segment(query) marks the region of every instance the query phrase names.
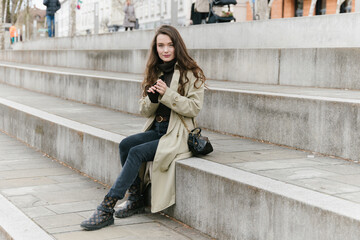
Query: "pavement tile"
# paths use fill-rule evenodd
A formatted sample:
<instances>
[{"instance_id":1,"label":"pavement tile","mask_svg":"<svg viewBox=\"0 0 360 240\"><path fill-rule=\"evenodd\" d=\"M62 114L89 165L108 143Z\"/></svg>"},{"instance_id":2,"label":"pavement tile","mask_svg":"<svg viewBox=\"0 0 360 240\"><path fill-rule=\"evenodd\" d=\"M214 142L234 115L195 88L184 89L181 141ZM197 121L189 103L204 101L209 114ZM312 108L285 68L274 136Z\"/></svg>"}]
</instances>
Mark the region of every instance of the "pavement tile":
<instances>
[{"instance_id":1,"label":"pavement tile","mask_svg":"<svg viewBox=\"0 0 360 240\"><path fill-rule=\"evenodd\" d=\"M356 192L360 191L360 187L355 186L346 184L340 183L339 182L326 179L318 178L314 178L310 179L301 179L294 182L297 185L303 186L303 187L307 188L324 193L335 195L335 194L346 193Z\"/></svg>"},{"instance_id":2,"label":"pavement tile","mask_svg":"<svg viewBox=\"0 0 360 240\"><path fill-rule=\"evenodd\" d=\"M19 151L9 152L8 152L5 154L0 155L0 159L22 159L24 155L27 155L27 158L33 157L37 157L41 156L41 153L37 152L33 149L29 148L30 149L23 149Z\"/></svg>"},{"instance_id":3,"label":"pavement tile","mask_svg":"<svg viewBox=\"0 0 360 240\"><path fill-rule=\"evenodd\" d=\"M58 175L66 175L73 172L70 169L66 168L48 168L36 169L32 168L30 172L28 169L14 170L3 172L1 174L4 179L15 179L19 177L20 176L23 178L39 177L43 176Z\"/></svg>"},{"instance_id":4,"label":"pavement tile","mask_svg":"<svg viewBox=\"0 0 360 240\"><path fill-rule=\"evenodd\" d=\"M115 225L102 229L95 231L81 231L68 233L54 234L55 238L59 240L90 240L107 240L120 239L129 240L133 239L142 240L185 240L189 240L189 238L169 229L158 223L154 222L150 223L146 223L130 225L123 226L119 226Z\"/></svg>"},{"instance_id":5,"label":"pavement tile","mask_svg":"<svg viewBox=\"0 0 360 240\"><path fill-rule=\"evenodd\" d=\"M48 227L47 232L53 235L53 234L64 233L69 233L78 231L82 231L82 227L81 229L80 224L76 224L78 225L67 226L63 227L49 228Z\"/></svg>"},{"instance_id":6,"label":"pavement tile","mask_svg":"<svg viewBox=\"0 0 360 240\"><path fill-rule=\"evenodd\" d=\"M138 236L140 240L141 239L155 240L160 239L166 240L170 239L179 240L187 239L189 238L175 231L172 231L161 224L159 223L144 223L146 224L141 224L141 226L135 225L129 225L127 226L127 230L129 230L133 236Z\"/></svg>"},{"instance_id":7,"label":"pavement tile","mask_svg":"<svg viewBox=\"0 0 360 240\"><path fill-rule=\"evenodd\" d=\"M84 219L83 217L75 213L69 213L65 214L60 214L49 216L38 217L34 218L34 219L38 225L45 229L65 227L68 226L79 225Z\"/></svg>"},{"instance_id":8,"label":"pavement tile","mask_svg":"<svg viewBox=\"0 0 360 240\"><path fill-rule=\"evenodd\" d=\"M4 164L0 164L0 172L9 171L9 170L13 170L13 168L9 166ZM1 179L4 179L4 177L1 177Z\"/></svg>"},{"instance_id":9,"label":"pavement tile","mask_svg":"<svg viewBox=\"0 0 360 240\"><path fill-rule=\"evenodd\" d=\"M252 162L238 163L228 164L231 166L237 168L256 172L257 171L272 170L276 169L295 168L302 167L317 166L322 164L323 163L316 161L314 161L310 158L303 159L305 158L301 159L294 159L274 160L268 161Z\"/></svg>"},{"instance_id":10,"label":"pavement tile","mask_svg":"<svg viewBox=\"0 0 360 240\"><path fill-rule=\"evenodd\" d=\"M32 169L36 169L55 168L59 168L63 167L55 161L51 160L47 158L46 159L42 157L43 158L33 159L27 159L22 161L16 160L9 160L14 162L6 162L13 170ZM1 161L0 163L1 165Z\"/></svg>"},{"instance_id":11,"label":"pavement tile","mask_svg":"<svg viewBox=\"0 0 360 240\"><path fill-rule=\"evenodd\" d=\"M331 165L344 164L345 161L345 163L347 162L342 159L333 158L329 157L317 157L312 159L314 160L312 161L318 161L322 163L324 165L329 164L327 165ZM352 164L354 163L349 163Z\"/></svg>"},{"instance_id":12,"label":"pavement tile","mask_svg":"<svg viewBox=\"0 0 360 240\"><path fill-rule=\"evenodd\" d=\"M352 162L347 162L344 164L333 165L323 166L318 166L317 168L328 171L346 175L353 174L360 174L360 164L350 163Z\"/></svg>"},{"instance_id":13,"label":"pavement tile","mask_svg":"<svg viewBox=\"0 0 360 240\"><path fill-rule=\"evenodd\" d=\"M129 231L128 231L126 226L117 226L113 225L96 231L85 231L81 230L73 232L67 232L55 234L52 235L58 240L108 240L116 238L125 239L126 239L127 236L131 236Z\"/></svg>"},{"instance_id":14,"label":"pavement tile","mask_svg":"<svg viewBox=\"0 0 360 240\"><path fill-rule=\"evenodd\" d=\"M202 135L203 135L209 138L212 143L212 141L223 140L235 140L235 141L239 139L245 139L240 137L235 136L228 134L230 135L225 134L221 134L211 131L204 129L202 129Z\"/></svg>"},{"instance_id":15,"label":"pavement tile","mask_svg":"<svg viewBox=\"0 0 360 240\"><path fill-rule=\"evenodd\" d=\"M21 142L12 142L8 143L4 142L0 145L0 151L3 152L7 153L11 152L24 151L24 146L19 143ZM28 150L26 151L30 151L32 150Z\"/></svg>"},{"instance_id":16,"label":"pavement tile","mask_svg":"<svg viewBox=\"0 0 360 240\"><path fill-rule=\"evenodd\" d=\"M203 240L208 240L209 238L208 236L204 234L199 231L195 230L188 226L177 221L172 220L172 218L167 216L167 215L161 213L159 214L149 214L149 218L159 222L168 228L180 233L185 236L186 236L190 239Z\"/></svg>"},{"instance_id":17,"label":"pavement tile","mask_svg":"<svg viewBox=\"0 0 360 240\"><path fill-rule=\"evenodd\" d=\"M307 152L291 150L292 149L281 148L283 149L272 149L266 150L252 151L242 152L236 153L238 157L247 161L257 161L276 160L289 159L306 158L309 153Z\"/></svg>"},{"instance_id":18,"label":"pavement tile","mask_svg":"<svg viewBox=\"0 0 360 240\"><path fill-rule=\"evenodd\" d=\"M236 153L227 153L225 156L224 152L218 151L217 151L212 152L212 153L202 157L203 158L210 161L216 162L222 164L237 163L242 162L246 162L238 155L237 151Z\"/></svg>"},{"instance_id":19,"label":"pavement tile","mask_svg":"<svg viewBox=\"0 0 360 240\"><path fill-rule=\"evenodd\" d=\"M88 201L81 201L68 203L60 204L56 204L48 205L47 208L54 212L58 214L70 213L74 212L78 212L92 210L93 210L95 205L96 207L99 203L99 201L94 200L90 200Z\"/></svg>"},{"instance_id":20,"label":"pavement tile","mask_svg":"<svg viewBox=\"0 0 360 240\"><path fill-rule=\"evenodd\" d=\"M49 185L44 185L36 186L22 187L6 189L1 191L2 194L6 196L12 196L21 195L38 193L43 192L50 194L48 193L59 191L63 189L64 188L62 188L56 184L53 184Z\"/></svg>"},{"instance_id":21,"label":"pavement tile","mask_svg":"<svg viewBox=\"0 0 360 240\"><path fill-rule=\"evenodd\" d=\"M336 195L336 196L341 198L349 200L355 202L360 203L360 192L355 192L351 193L337 194Z\"/></svg>"},{"instance_id":22,"label":"pavement tile","mask_svg":"<svg viewBox=\"0 0 360 240\"><path fill-rule=\"evenodd\" d=\"M313 168L307 167L309 168L289 168L278 170L272 170L258 171L257 173L261 174L263 176L269 177L275 179L285 181L287 182L292 180L301 179L305 179L323 177L333 176L338 174L314 168Z\"/></svg>"},{"instance_id":23,"label":"pavement tile","mask_svg":"<svg viewBox=\"0 0 360 240\"><path fill-rule=\"evenodd\" d=\"M87 189L100 188L109 190L109 189L95 182L90 179L84 177L75 182L70 182L60 183L56 185L64 189L73 189L71 190L79 189L83 190Z\"/></svg>"},{"instance_id":24,"label":"pavement tile","mask_svg":"<svg viewBox=\"0 0 360 240\"><path fill-rule=\"evenodd\" d=\"M41 156L41 157L26 158L26 154L24 157L25 158L17 159L5 159L0 161L0 166L3 165L7 165L12 166L15 170L17 165L18 166L26 165L30 167L32 165L36 166L42 164L48 163L51 162L56 162L54 161L49 159L49 158Z\"/></svg>"},{"instance_id":25,"label":"pavement tile","mask_svg":"<svg viewBox=\"0 0 360 240\"><path fill-rule=\"evenodd\" d=\"M211 142L215 152L218 149L224 152L230 153L233 152L242 152L247 151L262 150L273 149L277 149L280 148L274 145L258 143L259 142L253 142L245 143L245 140L242 142L238 140L234 141L226 140L218 140L221 142Z\"/></svg>"},{"instance_id":26,"label":"pavement tile","mask_svg":"<svg viewBox=\"0 0 360 240\"><path fill-rule=\"evenodd\" d=\"M34 193L34 195L43 201L48 203L49 204L56 204L67 203L83 201L92 200L96 200L101 201L104 197L108 191L107 189L103 190L100 184L99 187L98 187L91 189L85 189L81 190L77 189L65 189L61 191L54 192L50 194L42 192L36 193Z\"/></svg>"},{"instance_id":27,"label":"pavement tile","mask_svg":"<svg viewBox=\"0 0 360 240\"><path fill-rule=\"evenodd\" d=\"M85 179L89 180L89 179L77 173L74 173L74 172L67 175L51 176L49 176L49 178L59 183L72 183L81 182Z\"/></svg>"},{"instance_id":28,"label":"pavement tile","mask_svg":"<svg viewBox=\"0 0 360 240\"><path fill-rule=\"evenodd\" d=\"M25 214L31 218L35 218L39 217L48 216L56 215L56 213L50 210L44 206L40 206L36 207L22 208L22 210Z\"/></svg>"},{"instance_id":29,"label":"pavement tile","mask_svg":"<svg viewBox=\"0 0 360 240\"><path fill-rule=\"evenodd\" d=\"M92 210L81 212L76 213L80 216L81 216L85 219L89 218L92 214L94 211L96 207L100 202L96 205L97 204L95 204L92 209Z\"/></svg>"},{"instance_id":30,"label":"pavement tile","mask_svg":"<svg viewBox=\"0 0 360 240\"><path fill-rule=\"evenodd\" d=\"M337 175L333 175L325 177L327 179L332 180L346 184L354 185L360 187L360 174L344 175L335 174Z\"/></svg>"},{"instance_id":31,"label":"pavement tile","mask_svg":"<svg viewBox=\"0 0 360 240\"><path fill-rule=\"evenodd\" d=\"M28 195L15 196L9 197L7 198L18 207L23 208L27 208L32 207L41 206L46 204L46 202L30 194L26 194Z\"/></svg>"},{"instance_id":32,"label":"pavement tile","mask_svg":"<svg viewBox=\"0 0 360 240\"><path fill-rule=\"evenodd\" d=\"M6 189L18 187L32 186L47 185L54 183L56 183L55 181L47 177L37 177L33 178L23 178L13 179L1 180L0 183L0 189Z\"/></svg>"},{"instance_id":33,"label":"pavement tile","mask_svg":"<svg viewBox=\"0 0 360 240\"><path fill-rule=\"evenodd\" d=\"M153 214L149 214L146 213L142 214L137 214L127 218L121 218L123 219L117 218L115 218L115 225L119 226L128 225L145 223L154 222L154 220L149 216ZM159 214L155 214L153 215L158 215Z\"/></svg>"},{"instance_id":34,"label":"pavement tile","mask_svg":"<svg viewBox=\"0 0 360 240\"><path fill-rule=\"evenodd\" d=\"M29 156L22 154L11 154L13 155L0 156L0 162L5 161L12 160L16 160L33 159L37 159L40 157L37 155L33 155Z\"/></svg>"}]
</instances>

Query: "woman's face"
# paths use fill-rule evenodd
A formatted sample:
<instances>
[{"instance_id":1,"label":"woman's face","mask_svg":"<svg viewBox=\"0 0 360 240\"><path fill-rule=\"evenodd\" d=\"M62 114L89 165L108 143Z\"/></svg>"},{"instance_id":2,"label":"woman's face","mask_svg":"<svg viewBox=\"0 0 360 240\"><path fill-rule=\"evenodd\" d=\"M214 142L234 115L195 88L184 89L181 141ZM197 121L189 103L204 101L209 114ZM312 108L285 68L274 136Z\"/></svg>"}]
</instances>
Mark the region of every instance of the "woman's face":
<instances>
[{"instance_id":1,"label":"woman's face","mask_svg":"<svg viewBox=\"0 0 360 240\"><path fill-rule=\"evenodd\" d=\"M156 42L157 52L161 60L165 61L163 62L168 62L173 60L175 57L175 49L172 41L168 35L163 34L159 34L156 39Z\"/></svg>"}]
</instances>

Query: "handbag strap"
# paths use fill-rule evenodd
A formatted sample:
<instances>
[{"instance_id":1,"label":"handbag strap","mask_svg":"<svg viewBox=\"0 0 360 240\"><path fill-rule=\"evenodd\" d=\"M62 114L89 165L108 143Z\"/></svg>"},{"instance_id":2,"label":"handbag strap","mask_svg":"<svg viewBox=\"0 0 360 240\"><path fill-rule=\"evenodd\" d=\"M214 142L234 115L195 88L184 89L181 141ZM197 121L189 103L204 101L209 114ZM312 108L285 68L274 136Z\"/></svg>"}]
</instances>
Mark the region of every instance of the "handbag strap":
<instances>
[{"instance_id":1,"label":"handbag strap","mask_svg":"<svg viewBox=\"0 0 360 240\"><path fill-rule=\"evenodd\" d=\"M179 114L177 114L182 122L189 133L191 132L184 120L183 116L182 116ZM195 123L195 128L196 126L196 121Z\"/></svg>"}]
</instances>

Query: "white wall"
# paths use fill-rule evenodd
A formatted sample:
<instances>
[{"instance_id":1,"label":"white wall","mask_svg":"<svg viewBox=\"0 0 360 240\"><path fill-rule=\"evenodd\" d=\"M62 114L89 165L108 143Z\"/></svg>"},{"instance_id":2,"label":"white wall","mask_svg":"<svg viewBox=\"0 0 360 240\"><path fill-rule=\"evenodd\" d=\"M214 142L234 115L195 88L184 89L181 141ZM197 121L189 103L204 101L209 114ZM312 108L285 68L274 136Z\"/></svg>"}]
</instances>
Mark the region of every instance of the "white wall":
<instances>
[{"instance_id":1,"label":"white wall","mask_svg":"<svg viewBox=\"0 0 360 240\"><path fill-rule=\"evenodd\" d=\"M55 33L56 35L56 37L64 37L68 36L69 30L69 15L70 7L69 9L70 1L68 0L64 0L61 2L61 6L60 10L57 11L55 16L56 28L57 32Z\"/></svg>"}]
</instances>

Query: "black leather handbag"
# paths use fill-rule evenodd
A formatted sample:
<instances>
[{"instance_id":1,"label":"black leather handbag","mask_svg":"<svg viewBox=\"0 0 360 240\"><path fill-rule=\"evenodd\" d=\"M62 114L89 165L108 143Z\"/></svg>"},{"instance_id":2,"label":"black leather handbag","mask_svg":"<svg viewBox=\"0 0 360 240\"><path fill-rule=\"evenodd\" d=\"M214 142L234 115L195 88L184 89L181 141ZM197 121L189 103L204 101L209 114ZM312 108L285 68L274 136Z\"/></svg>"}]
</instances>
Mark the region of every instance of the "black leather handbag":
<instances>
[{"instance_id":1,"label":"black leather handbag","mask_svg":"<svg viewBox=\"0 0 360 240\"><path fill-rule=\"evenodd\" d=\"M188 141L188 146L190 151L195 155L205 155L211 153L213 150L213 148L208 138L209 137L202 136L201 133L201 128L198 127L189 132Z\"/></svg>"},{"instance_id":2,"label":"black leather handbag","mask_svg":"<svg viewBox=\"0 0 360 240\"><path fill-rule=\"evenodd\" d=\"M211 153L213 150L213 148L208 138L209 137L202 136L201 133L201 128L197 127L190 131L185 122L182 116L179 115L179 116L185 127L189 133L188 138L188 145L189 149L195 156L200 155L205 155Z\"/></svg>"}]
</instances>

